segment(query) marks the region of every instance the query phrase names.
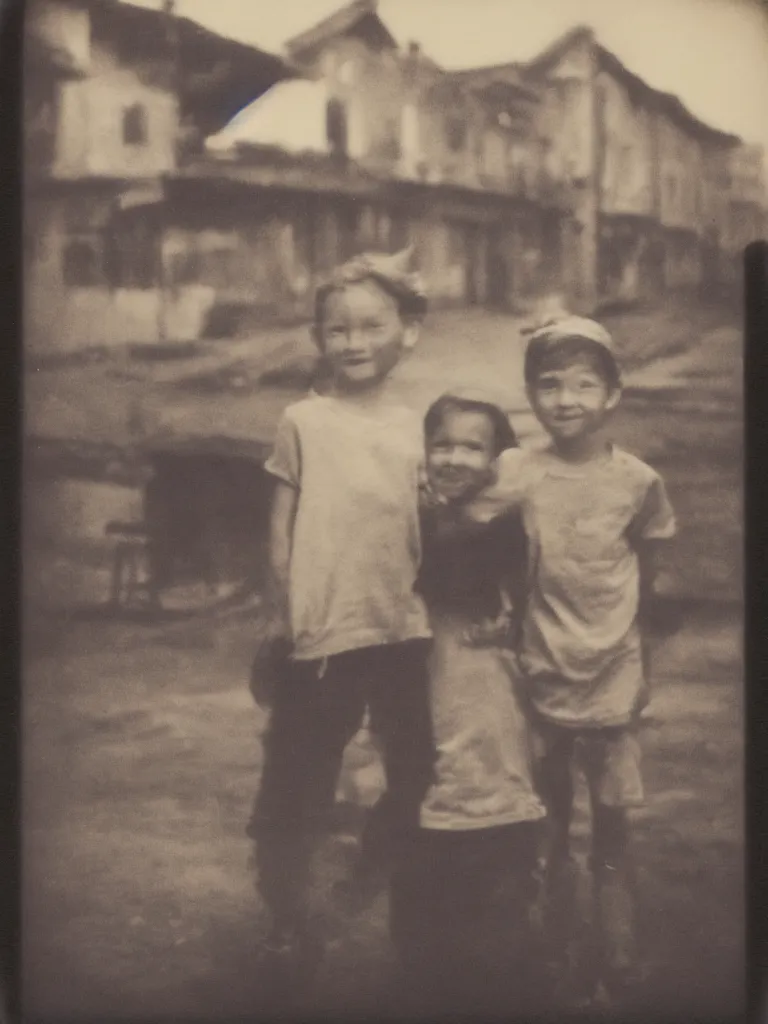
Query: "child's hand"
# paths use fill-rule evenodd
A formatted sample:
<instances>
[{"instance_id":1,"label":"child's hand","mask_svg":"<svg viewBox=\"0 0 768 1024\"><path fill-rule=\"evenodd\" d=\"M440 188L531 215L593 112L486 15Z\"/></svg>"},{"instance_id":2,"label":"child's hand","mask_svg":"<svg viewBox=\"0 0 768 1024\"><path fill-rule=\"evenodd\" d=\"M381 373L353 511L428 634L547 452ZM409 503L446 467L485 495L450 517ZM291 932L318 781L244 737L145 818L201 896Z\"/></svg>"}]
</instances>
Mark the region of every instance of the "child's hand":
<instances>
[{"instance_id":1,"label":"child's hand","mask_svg":"<svg viewBox=\"0 0 768 1024\"><path fill-rule=\"evenodd\" d=\"M480 647L485 646L500 646L510 635L512 624L512 617L509 612L503 611L495 618L482 620L465 631L465 642L470 646Z\"/></svg>"},{"instance_id":2,"label":"child's hand","mask_svg":"<svg viewBox=\"0 0 768 1024\"><path fill-rule=\"evenodd\" d=\"M272 706L275 690L285 674L287 665L293 651L292 641L286 637L264 635L260 638L251 667L249 688L254 699L260 707L267 709Z\"/></svg>"},{"instance_id":3,"label":"child's hand","mask_svg":"<svg viewBox=\"0 0 768 1024\"><path fill-rule=\"evenodd\" d=\"M641 602L639 613L639 620L640 628L647 636L662 639L672 636L679 632L683 625L683 616L678 602L668 597L658 594L645 595Z\"/></svg>"},{"instance_id":4,"label":"child's hand","mask_svg":"<svg viewBox=\"0 0 768 1024\"><path fill-rule=\"evenodd\" d=\"M638 694L632 713L632 721L639 721L648 707L650 703L651 696L650 689L646 681L644 682L641 689Z\"/></svg>"},{"instance_id":5,"label":"child's hand","mask_svg":"<svg viewBox=\"0 0 768 1024\"><path fill-rule=\"evenodd\" d=\"M289 604L287 596L278 591L266 593L258 626L257 635L259 643L264 643L270 640L279 639L292 639L292 633L290 619Z\"/></svg>"},{"instance_id":6,"label":"child's hand","mask_svg":"<svg viewBox=\"0 0 768 1024\"><path fill-rule=\"evenodd\" d=\"M268 609L266 616L259 625L256 640L256 650L251 667L250 680L250 691L259 707L267 708L271 706L275 688L284 674L286 665L293 652L293 643L287 613L282 612L278 607L274 606Z\"/></svg>"}]
</instances>

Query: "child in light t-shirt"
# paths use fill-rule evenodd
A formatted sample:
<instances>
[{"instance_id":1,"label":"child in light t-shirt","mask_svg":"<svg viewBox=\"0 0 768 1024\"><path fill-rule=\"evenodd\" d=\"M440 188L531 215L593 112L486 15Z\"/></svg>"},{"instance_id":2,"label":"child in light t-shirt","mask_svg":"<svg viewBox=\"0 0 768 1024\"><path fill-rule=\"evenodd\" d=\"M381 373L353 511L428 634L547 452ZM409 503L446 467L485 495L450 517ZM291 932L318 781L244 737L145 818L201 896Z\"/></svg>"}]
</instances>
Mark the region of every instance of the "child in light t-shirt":
<instances>
[{"instance_id":1,"label":"child in light t-shirt","mask_svg":"<svg viewBox=\"0 0 768 1024\"><path fill-rule=\"evenodd\" d=\"M259 889L273 919L265 950L299 982L314 959L316 942L308 921L308 884L313 831L322 824L333 804L345 747L361 726L366 710L382 748L387 785L385 797L369 820L364 842L372 854L400 841L418 822L419 806L431 780L435 755L429 709L426 663L431 638L425 607L413 589L420 557L418 494L422 453L420 418L391 399L385 382L402 357L415 344L426 303L418 281L407 269L406 258L369 254L345 264L317 294L314 335L327 371L324 390L288 407L278 428L274 451L266 466L275 483L270 532L271 594L262 668L274 676L260 787L248 833L254 838Z\"/></svg>"},{"instance_id":2,"label":"child in light t-shirt","mask_svg":"<svg viewBox=\"0 0 768 1024\"><path fill-rule=\"evenodd\" d=\"M499 452L517 444L504 412L485 398L465 392L447 394L434 403L425 417L427 472L433 500L422 509L422 561L417 586L428 607L435 642L430 662L432 715L438 754L435 778L421 807L420 826L394 875L391 893L391 931L404 972L403 984L416 1000L415 1008L426 1014L496 1011L519 1015L533 987L535 960L530 926L540 825L545 811L533 788L528 726L516 692L517 678L513 654L525 588L526 539L517 510L481 523L465 515L474 498L492 481Z\"/></svg>"},{"instance_id":3,"label":"child in light t-shirt","mask_svg":"<svg viewBox=\"0 0 768 1024\"><path fill-rule=\"evenodd\" d=\"M553 831L547 874L547 916L552 949L566 973L574 919L569 839L573 800L572 767L578 753L591 796L593 892L599 951L596 976L569 979L592 986L599 980L619 1000L638 975L629 810L644 802L637 729L648 696L644 636L645 621L653 612L658 551L675 534L675 520L662 478L650 466L611 444L605 429L621 398L620 374L612 338L598 322L578 317L563 317L532 333L525 356L525 378L531 407L550 438L545 449L510 452L500 467L496 503L522 507L530 554L529 587L520 648L520 664L526 678L526 693L543 745L539 779Z\"/></svg>"}]
</instances>

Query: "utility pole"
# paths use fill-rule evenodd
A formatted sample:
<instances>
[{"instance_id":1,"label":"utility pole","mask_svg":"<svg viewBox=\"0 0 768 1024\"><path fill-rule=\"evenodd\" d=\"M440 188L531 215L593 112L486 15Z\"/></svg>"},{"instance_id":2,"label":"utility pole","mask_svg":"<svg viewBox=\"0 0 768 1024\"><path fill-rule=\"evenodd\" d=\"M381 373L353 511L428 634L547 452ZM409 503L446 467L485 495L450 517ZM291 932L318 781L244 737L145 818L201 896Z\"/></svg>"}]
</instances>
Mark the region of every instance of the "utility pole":
<instances>
[{"instance_id":1,"label":"utility pole","mask_svg":"<svg viewBox=\"0 0 768 1024\"><path fill-rule=\"evenodd\" d=\"M168 70L168 78L171 94L176 101L177 121L175 125L173 143L173 171L177 168L180 155L179 141L182 111L182 92L179 23L176 15L175 0L162 0L161 12L165 21L165 33L169 65ZM161 345L169 340L168 294L170 282L168 276L164 250L169 218L168 217L167 195L164 195L161 205L159 222L157 259L158 263L158 340Z\"/></svg>"}]
</instances>

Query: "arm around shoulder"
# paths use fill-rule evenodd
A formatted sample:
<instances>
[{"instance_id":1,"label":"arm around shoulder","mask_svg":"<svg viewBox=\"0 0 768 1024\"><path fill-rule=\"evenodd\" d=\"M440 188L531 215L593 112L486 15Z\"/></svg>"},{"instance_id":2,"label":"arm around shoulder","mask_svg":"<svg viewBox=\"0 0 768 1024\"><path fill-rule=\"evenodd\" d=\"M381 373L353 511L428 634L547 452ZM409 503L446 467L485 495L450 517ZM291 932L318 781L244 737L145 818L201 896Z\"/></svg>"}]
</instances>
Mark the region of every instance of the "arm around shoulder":
<instances>
[{"instance_id":1,"label":"arm around shoulder","mask_svg":"<svg viewBox=\"0 0 768 1024\"><path fill-rule=\"evenodd\" d=\"M663 592L663 563L670 542L676 534L676 523L674 513L661 477L655 474L651 480L641 509L632 526L633 541L638 556L640 580L640 622L649 632L658 635L670 635L680 628L679 618L670 594Z\"/></svg>"}]
</instances>

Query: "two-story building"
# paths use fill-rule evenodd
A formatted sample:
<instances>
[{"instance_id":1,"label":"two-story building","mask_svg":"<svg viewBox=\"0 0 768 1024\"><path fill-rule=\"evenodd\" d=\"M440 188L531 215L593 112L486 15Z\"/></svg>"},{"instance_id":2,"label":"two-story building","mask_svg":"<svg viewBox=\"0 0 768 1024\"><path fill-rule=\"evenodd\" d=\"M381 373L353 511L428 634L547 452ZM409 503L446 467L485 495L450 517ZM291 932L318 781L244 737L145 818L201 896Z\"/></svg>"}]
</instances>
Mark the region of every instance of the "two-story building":
<instances>
[{"instance_id":1,"label":"two-story building","mask_svg":"<svg viewBox=\"0 0 768 1024\"><path fill-rule=\"evenodd\" d=\"M25 317L27 342L32 349L64 349L109 343L149 341L198 333L213 299L210 291L194 283L169 293L160 286L170 254L165 250L166 184L187 152L199 147L199 140L229 120L238 107L290 72L284 60L222 38L168 12L141 8L115 0L34 0L27 8L25 98Z\"/></svg>"},{"instance_id":2,"label":"two-story building","mask_svg":"<svg viewBox=\"0 0 768 1024\"><path fill-rule=\"evenodd\" d=\"M696 119L676 98L652 88L597 42L591 30L578 26L528 63L447 71L413 45L401 50L379 15L376 0L355 0L289 42L283 58L222 38L167 10L141 9L121 0L33 0L28 7L26 103L26 316L28 343L33 348L72 348L111 342L152 342L231 334L273 316L305 318L316 283L335 263L364 248L414 247L435 303L525 308L544 294L560 293L573 308L589 312L601 303L651 298L665 290L733 281L741 247L763 229L762 153Z\"/></svg>"},{"instance_id":3,"label":"two-story building","mask_svg":"<svg viewBox=\"0 0 768 1024\"><path fill-rule=\"evenodd\" d=\"M723 165L740 140L701 122L676 97L653 88L623 65L617 56L599 44L590 28L578 26L525 66L525 74L545 87L551 104L560 110L560 125L551 138L574 186L577 241L570 253L580 268L580 292L590 304L650 299L666 289L692 288L709 284L721 274Z\"/></svg>"},{"instance_id":4,"label":"two-story building","mask_svg":"<svg viewBox=\"0 0 768 1024\"><path fill-rule=\"evenodd\" d=\"M764 153L762 146L742 144L729 150L724 173L727 184L722 214L723 232L723 247L728 265L732 271L741 254L749 243L765 238L768 225L768 212L766 206L766 187Z\"/></svg>"},{"instance_id":5,"label":"two-story building","mask_svg":"<svg viewBox=\"0 0 768 1024\"><path fill-rule=\"evenodd\" d=\"M414 44L401 51L378 15L375 0L357 0L286 44L290 59L307 80L278 83L208 144L219 155L218 172L254 182L273 165L283 167L283 194L274 181L268 200L254 190L249 204L252 220L268 204L270 218L293 236L301 288L279 304L298 313L306 307L313 280L337 259L368 246L391 248L412 244L436 304L489 304L511 308L561 286L562 223L569 199L547 158L545 139L537 131L536 112L541 101L539 91L514 72L486 68L453 73L443 70ZM319 185L320 160L336 172L336 189ZM242 239L249 231L243 222L240 245L232 236L232 247L253 252L255 242ZM284 175L292 159L293 186ZM306 193L299 198L301 179Z\"/></svg>"}]
</instances>

